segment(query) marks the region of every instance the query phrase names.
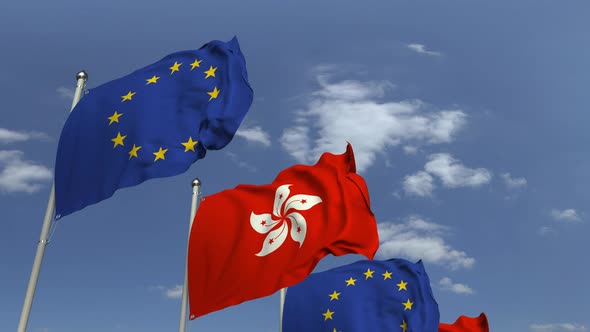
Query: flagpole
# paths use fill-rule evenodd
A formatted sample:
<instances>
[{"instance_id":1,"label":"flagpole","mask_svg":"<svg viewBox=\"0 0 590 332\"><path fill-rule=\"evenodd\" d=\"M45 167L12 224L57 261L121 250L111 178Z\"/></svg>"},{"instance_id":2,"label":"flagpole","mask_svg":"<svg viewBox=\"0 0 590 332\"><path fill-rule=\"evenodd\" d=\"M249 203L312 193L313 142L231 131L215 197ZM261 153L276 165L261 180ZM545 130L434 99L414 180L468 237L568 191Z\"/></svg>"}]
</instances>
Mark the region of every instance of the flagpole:
<instances>
[{"instance_id":1,"label":"flagpole","mask_svg":"<svg viewBox=\"0 0 590 332\"><path fill-rule=\"evenodd\" d=\"M279 324L280 324L279 328L279 332L282 332L282 328L283 324L282 323L283 319L283 315L284 305L286 293L286 288L281 288L280 293L280 315Z\"/></svg>"},{"instance_id":2,"label":"flagpole","mask_svg":"<svg viewBox=\"0 0 590 332\"><path fill-rule=\"evenodd\" d=\"M34 296L38 280L45 249L48 243L50 227L53 219L55 208L55 184L53 183L50 193L40 236L27 290L20 318L17 332L25 332L26 330ZM81 97L82 92L85 86L88 76L84 70L76 74L77 83L70 111L71 112Z\"/></svg>"},{"instance_id":3,"label":"flagpole","mask_svg":"<svg viewBox=\"0 0 590 332\"><path fill-rule=\"evenodd\" d=\"M188 241L187 244L187 259L185 262L185 272L182 299L180 321L179 328L179 332L185 332L186 326L187 315L188 297L187 287L188 281ZM196 213L198 198L200 191L201 181L196 177L192 182L192 193L193 191L192 199L190 215L189 228L189 240L192 227L193 221Z\"/></svg>"}]
</instances>

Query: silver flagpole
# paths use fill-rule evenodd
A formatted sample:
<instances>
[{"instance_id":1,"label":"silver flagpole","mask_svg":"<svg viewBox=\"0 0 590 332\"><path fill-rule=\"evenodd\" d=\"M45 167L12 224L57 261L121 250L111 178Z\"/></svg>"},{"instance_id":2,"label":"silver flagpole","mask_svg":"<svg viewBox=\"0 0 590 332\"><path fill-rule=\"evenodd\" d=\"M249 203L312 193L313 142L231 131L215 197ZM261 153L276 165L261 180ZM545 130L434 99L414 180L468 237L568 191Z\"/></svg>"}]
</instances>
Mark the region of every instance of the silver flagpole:
<instances>
[{"instance_id":1,"label":"silver flagpole","mask_svg":"<svg viewBox=\"0 0 590 332\"><path fill-rule=\"evenodd\" d=\"M185 332L186 328L187 313L188 297L187 287L188 279L188 241L187 244L187 258L185 266L185 272L183 289L180 320L179 328L179 332ZM196 177L192 182L192 191L193 191L191 207L190 215L189 228L189 240L194 218L196 213L198 198L200 191L201 181Z\"/></svg>"},{"instance_id":2,"label":"silver flagpole","mask_svg":"<svg viewBox=\"0 0 590 332\"><path fill-rule=\"evenodd\" d=\"M18 332L25 332L26 330L34 296L38 280L45 249L48 243L49 232L53 217L55 208L55 192L54 194L55 184L53 183L50 193L47 207L37 248L35 257L26 294L18 326ZM77 83L70 112L75 106L80 99L88 77L87 73L85 71L81 71L76 75Z\"/></svg>"},{"instance_id":3,"label":"silver flagpole","mask_svg":"<svg viewBox=\"0 0 590 332\"><path fill-rule=\"evenodd\" d=\"M285 299L286 293L286 288L281 288L280 293L280 315L279 324L280 324L279 328L279 332L282 332L283 328L283 312Z\"/></svg>"}]
</instances>

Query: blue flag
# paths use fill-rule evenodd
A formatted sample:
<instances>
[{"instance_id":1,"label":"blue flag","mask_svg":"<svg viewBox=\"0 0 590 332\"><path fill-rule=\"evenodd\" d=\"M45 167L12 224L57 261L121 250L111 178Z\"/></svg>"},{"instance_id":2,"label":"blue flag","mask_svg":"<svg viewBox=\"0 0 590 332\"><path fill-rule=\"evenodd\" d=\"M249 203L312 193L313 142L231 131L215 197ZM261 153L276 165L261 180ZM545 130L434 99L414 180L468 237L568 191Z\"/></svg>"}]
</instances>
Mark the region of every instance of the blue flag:
<instances>
[{"instance_id":1,"label":"blue flag","mask_svg":"<svg viewBox=\"0 0 590 332\"><path fill-rule=\"evenodd\" d=\"M168 55L161 60L121 78L109 82L90 90L78 103L68 118L62 131L57 151L55 173L56 219L108 198L118 189L137 185L149 179L173 176L184 172L196 161L204 157L207 149L216 150L223 148L231 141L252 103L253 92L248 82L245 60L235 36L230 42L213 41L196 50L182 51Z\"/></svg>"},{"instance_id":2,"label":"blue flag","mask_svg":"<svg viewBox=\"0 0 590 332\"><path fill-rule=\"evenodd\" d=\"M323 272L311 274L307 279L287 290L283 315L283 332L365 332L369 331L380 332L437 332L439 324L439 309L431 291L430 282L421 261L414 264L403 259L393 259L385 261L365 260Z\"/></svg>"}]
</instances>

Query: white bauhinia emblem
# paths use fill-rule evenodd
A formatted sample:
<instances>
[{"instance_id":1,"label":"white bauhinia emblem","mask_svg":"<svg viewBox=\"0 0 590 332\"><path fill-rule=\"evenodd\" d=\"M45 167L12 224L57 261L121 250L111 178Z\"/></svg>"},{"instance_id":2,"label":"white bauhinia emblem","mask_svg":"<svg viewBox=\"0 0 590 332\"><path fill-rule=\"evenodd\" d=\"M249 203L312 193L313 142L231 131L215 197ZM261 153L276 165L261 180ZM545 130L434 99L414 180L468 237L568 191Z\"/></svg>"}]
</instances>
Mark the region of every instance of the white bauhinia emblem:
<instances>
[{"instance_id":1,"label":"white bauhinia emblem","mask_svg":"<svg viewBox=\"0 0 590 332\"><path fill-rule=\"evenodd\" d=\"M322 201L321 197L316 196L300 194L289 197L290 192L289 188L292 184L286 184L278 187L275 194L274 205L272 214L259 214L251 213L250 222L253 229L259 233L264 234L269 233L265 239L261 250L255 256L265 256L271 253L280 247L284 242L287 237L287 233L290 231L291 238L302 247L306 234L306 219L299 213L291 210L305 211L311 208ZM290 230L287 220L289 220L291 225ZM273 216L277 218L273 220Z\"/></svg>"}]
</instances>

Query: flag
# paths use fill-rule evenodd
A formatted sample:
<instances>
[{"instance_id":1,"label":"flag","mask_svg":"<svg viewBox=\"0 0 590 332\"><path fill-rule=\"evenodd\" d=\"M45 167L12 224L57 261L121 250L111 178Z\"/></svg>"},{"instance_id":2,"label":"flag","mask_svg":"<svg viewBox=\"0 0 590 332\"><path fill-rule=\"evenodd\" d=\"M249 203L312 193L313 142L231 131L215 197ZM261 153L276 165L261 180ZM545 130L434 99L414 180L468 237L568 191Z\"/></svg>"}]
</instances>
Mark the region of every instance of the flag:
<instances>
[{"instance_id":1,"label":"flag","mask_svg":"<svg viewBox=\"0 0 590 332\"><path fill-rule=\"evenodd\" d=\"M487 319L486 314L482 312L478 317L473 318L465 316L461 316L456 320L454 324L445 324L441 323L439 327L439 332L489 332L489 328Z\"/></svg>"},{"instance_id":2,"label":"flag","mask_svg":"<svg viewBox=\"0 0 590 332\"><path fill-rule=\"evenodd\" d=\"M314 166L296 165L281 171L272 183L260 186L250 185L241 185L204 198L195 216L189 240L188 257L188 285L191 319L246 301L270 295L280 289L298 283L310 274L319 261L328 254L341 255L352 253L360 254L372 259L379 245L376 221L370 209L369 193L363 178L357 174L352 147L348 145L345 153L338 155L325 152Z\"/></svg>"},{"instance_id":3,"label":"flag","mask_svg":"<svg viewBox=\"0 0 590 332\"><path fill-rule=\"evenodd\" d=\"M392 259L383 261L361 261L322 272L312 274L302 282L287 289L283 314L283 332L341 332L391 331L410 332L436 332L439 325L439 312L438 305L433 296L428 276L421 261L414 263L401 259Z\"/></svg>"},{"instance_id":4,"label":"flag","mask_svg":"<svg viewBox=\"0 0 590 332\"><path fill-rule=\"evenodd\" d=\"M253 92L249 85L244 57L235 37L230 42L212 41L198 49L173 53L154 63L121 78L109 82L90 90L78 103L68 118L62 131L57 151L55 175L56 219L60 218L110 197L120 188L135 186L149 179L173 176L185 172L195 161L204 157L207 149L218 150L227 145L233 137L252 102Z\"/></svg>"}]
</instances>

